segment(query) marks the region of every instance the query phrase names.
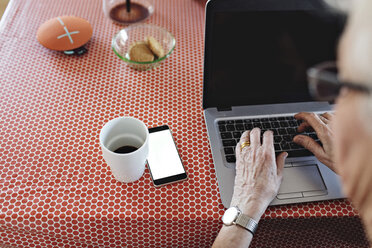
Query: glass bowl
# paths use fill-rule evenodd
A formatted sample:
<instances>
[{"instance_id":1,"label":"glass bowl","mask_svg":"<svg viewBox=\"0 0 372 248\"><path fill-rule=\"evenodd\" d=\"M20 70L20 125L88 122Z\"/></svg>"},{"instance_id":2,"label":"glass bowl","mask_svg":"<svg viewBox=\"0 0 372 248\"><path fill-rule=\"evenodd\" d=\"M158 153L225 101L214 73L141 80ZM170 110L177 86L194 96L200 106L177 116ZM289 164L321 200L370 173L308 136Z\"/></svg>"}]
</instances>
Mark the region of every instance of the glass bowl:
<instances>
[{"instance_id":1,"label":"glass bowl","mask_svg":"<svg viewBox=\"0 0 372 248\"><path fill-rule=\"evenodd\" d=\"M155 68L167 58L169 57L174 49L175 45L175 39L172 34L165 29L154 25L148 24L136 24L123 29L118 32L114 37L112 41L112 47L115 54L132 68L138 70L149 70ZM133 44L140 41L144 41L150 36L154 37L161 45L164 51L165 56L157 58L153 61L149 62L137 62L130 59L129 54L129 50L132 45Z\"/></svg>"}]
</instances>

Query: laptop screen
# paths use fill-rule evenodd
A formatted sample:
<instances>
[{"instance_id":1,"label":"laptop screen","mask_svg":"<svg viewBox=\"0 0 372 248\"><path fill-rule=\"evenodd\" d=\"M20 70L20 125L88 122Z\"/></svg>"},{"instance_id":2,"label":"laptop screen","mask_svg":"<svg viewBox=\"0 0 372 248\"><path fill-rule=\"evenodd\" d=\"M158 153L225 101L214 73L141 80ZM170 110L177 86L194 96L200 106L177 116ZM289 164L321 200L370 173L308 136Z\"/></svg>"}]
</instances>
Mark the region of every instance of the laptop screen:
<instances>
[{"instance_id":1,"label":"laptop screen","mask_svg":"<svg viewBox=\"0 0 372 248\"><path fill-rule=\"evenodd\" d=\"M206 54L207 64L204 86L204 107L226 107L248 105L301 102L311 101L307 85L306 70L317 63L336 59L337 44L345 22L345 16L338 13L321 10L291 10L289 11L236 11L232 12L222 11L214 13L206 34L206 43L208 54Z\"/></svg>"}]
</instances>

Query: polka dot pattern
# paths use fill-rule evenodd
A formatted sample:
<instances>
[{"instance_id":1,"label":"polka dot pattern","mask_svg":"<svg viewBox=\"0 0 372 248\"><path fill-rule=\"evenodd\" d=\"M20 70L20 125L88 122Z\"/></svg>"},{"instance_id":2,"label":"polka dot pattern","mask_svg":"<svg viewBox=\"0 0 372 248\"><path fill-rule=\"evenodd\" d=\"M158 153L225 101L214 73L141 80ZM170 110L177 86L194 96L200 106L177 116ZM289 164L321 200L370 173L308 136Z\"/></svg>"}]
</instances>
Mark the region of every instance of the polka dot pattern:
<instances>
[{"instance_id":1,"label":"polka dot pattern","mask_svg":"<svg viewBox=\"0 0 372 248\"><path fill-rule=\"evenodd\" d=\"M268 247L305 248L310 248L317 247L321 248L338 247L352 247L356 248L363 247L369 247L367 238L364 233L362 225L359 218L355 217L345 217L302 218L288 218L284 219L280 218L270 219L264 220L260 222L260 226L252 242L251 247Z\"/></svg>"},{"instance_id":2,"label":"polka dot pattern","mask_svg":"<svg viewBox=\"0 0 372 248\"><path fill-rule=\"evenodd\" d=\"M101 0L12 0L0 27L0 181L0 247L210 247L221 226L220 218L224 212L219 196L218 187L201 106L202 92L204 10L205 0L153 0L155 12L146 22L166 28L175 36L177 43L173 54L155 70L141 72L133 70L116 57L110 46L112 37L123 27L112 22L103 15ZM116 182L102 156L98 141L99 131L106 122L120 116L130 116L140 119L149 127L166 124L170 126L189 177L188 181L159 188L154 188L147 168L141 179L134 183L124 184ZM68 56L42 47L36 40L36 31L44 21L63 15L74 15L87 19L94 28L92 40L86 45L88 53L82 56ZM338 200L268 208L264 216L265 220L274 220L279 217L286 218L353 216L358 215L347 200ZM271 230L263 225L260 231Z\"/></svg>"}]
</instances>

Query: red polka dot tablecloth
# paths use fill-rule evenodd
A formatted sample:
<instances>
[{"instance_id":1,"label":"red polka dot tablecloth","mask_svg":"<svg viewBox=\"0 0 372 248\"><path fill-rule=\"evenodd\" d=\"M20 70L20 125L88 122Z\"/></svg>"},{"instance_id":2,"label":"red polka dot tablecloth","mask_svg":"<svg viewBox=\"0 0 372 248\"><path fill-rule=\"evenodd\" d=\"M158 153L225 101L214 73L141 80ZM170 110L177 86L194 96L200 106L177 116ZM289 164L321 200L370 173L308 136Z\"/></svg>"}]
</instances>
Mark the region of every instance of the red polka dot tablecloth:
<instances>
[{"instance_id":1,"label":"red polka dot tablecloth","mask_svg":"<svg viewBox=\"0 0 372 248\"><path fill-rule=\"evenodd\" d=\"M112 37L123 27L112 22L103 15L101 0L11 0L0 27L0 247L210 247L221 226L220 219L224 211L220 198L201 105L202 93L204 8L205 0L152 0L155 12L146 22L164 27L174 35L177 43L173 54L155 70L138 72L128 67L113 52L110 45ZM139 181L127 184L116 182L102 156L98 141L99 131L106 122L120 116L130 116L140 119L149 127L166 124L170 126L189 177L188 181L159 188L154 187L147 169ZM275 227L280 227L282 236L286 227L315 225L311 222L295 222L307 217L319 217L322 227L333 227L338 224L354 227L350 232L358 239L350 240L324 232L317 232L325 235L317 244L326 246L329 239L338 247L367 246L357 214L347 200L331 201L276 207L270 207L266 212L252 246L259 247L271 246L286 247L288 239L277 239ZM43 48L36 40L36 30L46 20L62 15L75 15L86 19L93 25L93 37L87 45L88 53L82 56L69 56ZM270 243L270 238L276 239L274 243ZM321 222L330 218L330 222Z\"/></svg>"}]
</instances>

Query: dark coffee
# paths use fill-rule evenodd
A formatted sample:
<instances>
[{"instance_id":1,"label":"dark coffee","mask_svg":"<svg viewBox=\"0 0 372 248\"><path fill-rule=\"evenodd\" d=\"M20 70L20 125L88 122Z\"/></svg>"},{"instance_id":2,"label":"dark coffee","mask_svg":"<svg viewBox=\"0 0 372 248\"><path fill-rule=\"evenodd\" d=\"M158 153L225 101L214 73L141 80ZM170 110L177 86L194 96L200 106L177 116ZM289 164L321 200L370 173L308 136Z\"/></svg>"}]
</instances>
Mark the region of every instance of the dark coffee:
<instances>
[{"instance_id":1,"label":"dark coffee","mask_svg":"<svg viewBox=\"0 0 372 248\"><path fill-rule=\"evenodd\" d=\"M126 146L123 146L118 148L113 152L122 154L125 153L130 153L135 151L139 148L133 146L129 146L130 145Z\"/></svg>"},{"instance_id":2,"label":"dark coffee","mask_svg":"<svg viewBox=\"0 0 372 248\"><path fill-rule=\"evenodd\" d=\"M110 11L110 18L117 22L126 24L139 22L147 18L150 14L148 9L144 6L137 3L131 3L129 13L127 10L126 3L122 3L113 7Z\"/></svg>"}]
</instances>

